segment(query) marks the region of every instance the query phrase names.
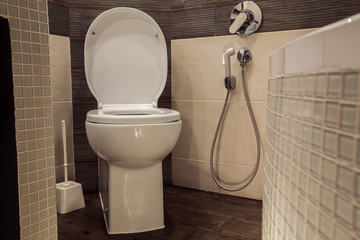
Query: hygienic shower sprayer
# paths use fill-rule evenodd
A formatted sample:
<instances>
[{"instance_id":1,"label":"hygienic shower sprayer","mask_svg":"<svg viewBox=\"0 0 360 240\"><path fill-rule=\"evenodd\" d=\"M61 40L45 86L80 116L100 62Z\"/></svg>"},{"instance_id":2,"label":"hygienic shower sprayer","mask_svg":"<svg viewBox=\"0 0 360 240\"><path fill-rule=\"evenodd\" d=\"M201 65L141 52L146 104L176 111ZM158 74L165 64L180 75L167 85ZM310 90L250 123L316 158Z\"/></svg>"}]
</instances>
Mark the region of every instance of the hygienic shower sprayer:
<instances>
[{"instance_id":1,"label":"hygienic shower sprayer","mask_svg":"<svg viewBox=\"0 0 360 240\"><path fill-rule=\"evenodd\" d=\"M225 77L224 81L225 85L226 88L231 90L235 89L236 81L235 77L231 75L230 56L234 55L235 53L234 49L232 48L230 48L226 50L223 55L223 64L225 71Z\"/></svg>"},{"instance_id":2,"label":"hygienic shower sprayer","mask_svg":"<svg viewBox=\"0 0 360 240\"><path fill-rule=\"evenodd\" d=\"M223 64L225 68L225 87L227 88L227 92L224 104L217 126L212 144L210 156L210 168L212 176L217 185L223 189L227 191L238 191L243 189L251 183L255 176L257 172L259 166L260 160L260 141L259 134L256 122L250 102L246 87L245 78L245 74L244 70L246 63L250 61L252 57L250 50L243 48L238 52L237 57L240 63L241 68L242 82L243 91L245 99L254 130L255 135L256 139L257 151L257 156L256 163L254 169L245 184L237 188L233 189L223 186L220 182L219 178L216 173L213 166L213 159L214 151L218 135L221 127L228 103L230 92L231 89L232 91L235 87L235 77L231 75L230 61L230 57L235 53L233 48L229 48L224 52L223 57Z\"/></svg>"}]
</instances>

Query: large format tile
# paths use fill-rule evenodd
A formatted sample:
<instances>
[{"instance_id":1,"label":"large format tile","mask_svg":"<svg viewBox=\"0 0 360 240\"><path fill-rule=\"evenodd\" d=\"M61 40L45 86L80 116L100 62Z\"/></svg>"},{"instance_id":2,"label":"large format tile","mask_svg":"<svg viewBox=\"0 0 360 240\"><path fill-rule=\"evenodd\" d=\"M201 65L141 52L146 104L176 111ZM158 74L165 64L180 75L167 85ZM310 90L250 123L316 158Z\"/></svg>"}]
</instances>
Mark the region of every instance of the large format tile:
<instances>
[{"instance_id":1,"label":"large format tile","mask_svg":"<svg viewBox=\"0 0 360 240\"><path fill-rule=\"evenodd\" d=\"M53 35L49 35L50 53L50 67L52 82L52 94L54 102L63 101L72 101L71 73L70 58L70 41L68 37L59 36Z\"/></svg>"},{"instance_id":2,"label":"large format tile","mask_svg":"<svg viewBox=\"0 0 360 240\"><path fill-rule=\"evenodd\" d=\"M223 102L217 101L178 101L174 100L172 104L174 109L180 112L183 123L182 131L179 138L178 142L173 151L173 157L196 159L209 161L211 147L217 124L223 104ZM239 165L254 166L256 159L256 141L252 124L245 102L230 102L227 109L220 133L219 134L214 153L214 161ZM266 115L266 102L251 102L259 130L260 138L261 159L263 158L265 133Z\"/></svg>"},{"instance_id":3,"label":"large format tile","mask_svg":"<svg viewBox=\"0 0 360 240\"><path fill-rule=\"evenodd\" d=\"M252 183L243 190L235 192L227 192L218 187L212 178L210 171L210 167L209 162L187 159L177 158L173 158L172 166L173 170L173 185L198 189L208 191L223 193L249 198L261 200L262 199L263 183L263 168L259 168L257 173ZM245 183L254 168L253 167L241 166L229 164L219 164L215 166L215 170L218 173L223 184L228 183L227 187L232 188L236 188Z\"/></svg>"},{"instance_id":4,"label":"large format tile","mask_svg":"<svg viewBox=\"0 0 360 240\"><path fill-rule=\"evenodd\" d=\"M291 40L293 36L291 31L282 31L284 32L260 33L246 37L234 36L229 36L189 39L177 40L172 40L172 99L216 100L223 99L225 90L223 80L225 76L222 61L222 56L225 50L231 47L234 47L236 54L243 46L251 50L253 58L247 65L245 74L247 86L251 100L266 100L267 96L267 80L269 73L269 56L275 49ZM241 69L236 56L232 56L231 61L232 74L237 78L237 86L234 92L233 100L239 100L244 99L241 83Z\"/></svg>"}]
</instances>

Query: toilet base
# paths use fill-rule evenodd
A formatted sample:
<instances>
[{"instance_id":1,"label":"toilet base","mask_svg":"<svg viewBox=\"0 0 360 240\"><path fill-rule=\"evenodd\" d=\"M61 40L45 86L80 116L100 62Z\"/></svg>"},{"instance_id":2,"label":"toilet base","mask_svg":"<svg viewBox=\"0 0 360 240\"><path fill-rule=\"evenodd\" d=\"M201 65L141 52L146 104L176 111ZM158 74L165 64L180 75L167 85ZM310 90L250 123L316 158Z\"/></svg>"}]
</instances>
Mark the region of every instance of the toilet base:
<instances>
[{"instance_id":1,"label":"toilet base","mask_svg":"<svg viewBox=\"0 0 360 240\"><path fill-rule=\"evenodd\" d=\"M99 193L108 234L119 234L143 232L164 228L163 192L162 171L162 161L156 164L145 168L125 168L110 164L99 157Z\"/></svg>"}]
</instances>

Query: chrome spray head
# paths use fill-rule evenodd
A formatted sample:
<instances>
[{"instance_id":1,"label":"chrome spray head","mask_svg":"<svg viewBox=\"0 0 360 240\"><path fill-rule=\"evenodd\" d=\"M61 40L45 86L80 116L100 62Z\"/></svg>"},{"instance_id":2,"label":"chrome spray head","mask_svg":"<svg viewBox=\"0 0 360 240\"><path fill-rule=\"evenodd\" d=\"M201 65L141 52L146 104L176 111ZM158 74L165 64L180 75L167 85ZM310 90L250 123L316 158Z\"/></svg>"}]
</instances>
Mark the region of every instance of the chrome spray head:
<instances>
[{"instance_id":1,"label":"chrome spray head","mask_svg":"<svg viewBox=\"0 0 360 240\"><path fill-rule=\"evenodd\" d=\"M241 67L244 67L246 63L250 61L252 57L252 55L249 49L245 48L241 48L243 49L240 49L237 55L237 58L240 63Z\"/></svg>"}]
</instances>

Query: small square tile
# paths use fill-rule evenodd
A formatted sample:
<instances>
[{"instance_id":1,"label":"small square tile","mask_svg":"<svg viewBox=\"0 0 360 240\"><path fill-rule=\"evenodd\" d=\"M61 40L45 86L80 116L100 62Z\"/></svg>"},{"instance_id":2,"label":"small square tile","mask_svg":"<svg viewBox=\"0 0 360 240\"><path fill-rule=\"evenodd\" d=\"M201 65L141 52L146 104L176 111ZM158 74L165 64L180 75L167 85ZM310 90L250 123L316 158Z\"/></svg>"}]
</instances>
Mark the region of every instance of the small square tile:
<instances>
[{"instance_id":1,"label":"small square tile","mask_svg":"<svg viewBox=\"0 0 360 240\"><path fill-rule=\"evenodd\" d=\"M326 187L323 186L322 185L320 194L321 194L320 200L320 204L321 206L325 211L334 212L334 192L330 189Z\"/></svg>"},{"instance_id":2,"label":"small square tile","mask_svg":"<svg viewBox=\"0 0 360 240\"><path fill-rule=\"evenodd\" d=\"M327 126L336 127L338 122L339 105L335 102L327 102L326 105L326 117L325 122Z\"/></svg>"},{"instance_id":3,"label":"small square tile","mask_svg":"<svg viewBox=\"0 0 360 240\"><path fill-rule=\"evenodd\" d=\"M29 17L28 10L25 8L19 8L19 14L20 18L24 19L28 19Z\"/></svg>"},{"instance_id":4,"label":"small square tile","mask_svg":"<svg viewBox=\"0 0 360 240\"><path fill-rule=\"evenodd\" d=\"M317 240L318 239L315 235L315 233L308 229L306 232L306 238L304 239L309 240Z\"/></svg>"},{"instance_id":5,"label":"small square tile","mask_svg":"<svg viewBox=\"0 0 360 240\"><path fill-rule=\"evenodd\" d=\"M317 150L320 150L321 148L322 131L320 128L319 128L316 127L312 128L312 139L311 143L313 148Z\"/></svg>"},{"instance_id":6,"label":"small square tile","mask_svg":"<svg viewBox=\"0 0 360 240\"><path fill-rule=\"evenodd\" d=\"M306 81L306 95L309 96L313 96L315 87L315 75L311 74L309 74L308 76L307 74Z\"/></svg>"},{"instance_id":7,"label":"small square tile","mask_svg":"<svg viewBox=\"0 0 360 240\"><path fill-rule=\"evenodd\" d=\"M305 100L304 102L303 111L304 120L309 122L312 121L313 117L314 117L313 110L313 102L309 100Z\"/></svg>"},{"instance_id":8,"label":"small square tile","mask_svg":"<svg viewBox=\"0 0 360 240\"><path fill-rule=\"evenodd\" d=\"M288 131L287 131L289 136L292 138L293 138L294 134L293 135L295 123L292 119L289 119L288 124Z\"/></svg>"},{"instance_id":9,"label":"small square tile","mask_svg":"<svg viewBox=\"0 0 360 240\"><path fill-rule=\"evenodd\" d=\"M38 13L39 12L35 11L30 10L29 12L29 16L30 20L37 21L38 21Z\"/></svg>"},{"instance_id":10,"label":"small square tile","mask_svg":"<svg viewBox=\"0 0 360 240\"><path fill-rule=\"evenodd\" d=\"M288 98L284 98L283 103L282 110L283 114L288 115L289 115L290 105L289 100Z\"/></svg>"},{"instance_id":11,"label":"small square tile","mask_svg":"<svg viewBox=\"0 0 360 240\"><path fill-rule=\"evenodd\" d=\"M305 88L306 80L304 75L300 75L298 78L298 86L297 91L298 95L304 95L305 91Z\"/></svg>"},{"instance_id":12,"label":"small square tile","mask_svg":"<svg viewBox=\"0 0 360 240\"><path fill-rule=\"evenodd\" d=\"M282 110L282 101L283 97L276 97L276 108L275 106L276 111L280 112L281 114Z\"/></svg>"},{"instance_id":13,"label":"small square tile","mask_svg":"<svg viewBox=\"0 0 360 240\"><path fill-rule=\"evenodd\" d=\"M298 215L301 216L302 220L303 219L305 218L306 208L306 200L301 196L298 197L297 207Z\"/></svg>"},{"instance_id":14,"label":"small square tile","mask_svg":"<svg viewBox=\"0 0 360 240\"><path fill-rule=\"evenodd\" d=\"M296 99L290 99L290 112L289 110L290 116L295 117L297 112L296 108L297 104L297 103Z\"/></svg>"},{"instance_id":15,"label":"small square tile","mask_svg":"<svg viewBox=\"0 0 360 240\"><path fill-rule=\"evenodd\" d=\"M301 151L300 157L301 156L300 160L300 164L301 170L304 170L302 171L307 172L309 168L310 151L308 149L302 148Z\"/></svg>"},{"instance_id":16,"label":"small square tile","mask_svg":"<svg viewBox=\"0 0 360 240\"><path fill-rule=\"evenodd\" d=\"M297 76L293 76L291 79L291 93L292 95L296 95L297 91Z\"/></svg>"},{"instance_id":17,"label":"small square tile","mask_svg":"<svg viewBox=\"0 0 360 240\"><path fill-rule=\"evenodd\" d=\"M303 126L302 123L298 122L296 122L295 125L295 133L294 131L295 136L295 140L299 142L300 142L301 138L301 134Z\"/></svg>"},{"instance_id":18,"label":"small square tile","mask_svg":"<svg viewBox=\"0 0 360 240\"><path fill-rule=\"evenodd\" d=\"M356 105L352 105L344 104L346 105L341 105L341 121L340 125L341 129L349 131L353 131L355 130L356 122Z\"/></svg>"},{"instance_id":19,"label":"small square tile","mask_svg":"<svg viewBox=\"0 0 360 240\"><path fill-rule=\"evenodd\" d=\"M339 166L337 172L338 170L337 176L338 174L337 181L337 186L336 184L337 189L343 192L350 194L352 194L353 190L354 176L354 172L353 172L348 168L341 166Z\"/></svg>"},{"instance_id":20,"label":"small square tile","mask_svg":"<svg viewBox=\"0 0 360 240\"><path fill-rule=\"evenodd\" d=\"M360 202L360 173L356 173L356 177L355 182L356 186L355 189L355 196L358 202Z\"/></svg>"},{"instance_id":21,"label":"small square tile","mask_svg":"<svg viewBox=\"0 0 360 240\"><path fill-rule=\"evenodd\" d=\"M302 193L305 197L305 195L307 191L307 178L305 174L301 172L299 174L299 181L298 186L299 184L299 189L300 193Z\"/></svg>"},{"instance_id":22,"label":"small square tile","mask_svg":"<svg viewBox=\"0 0 360 240\"><path fill-rule=\"evenodd\" d=\"M326 78L326 74L319 74L316 76L315 87L315 96L318 97L324 97L325 95L325 86Z\"/></svg>"},{"instance_id":23,"label":"small square tile","mask_svg":"<svg viewBox=\"0 0 360 240\"><path fill-rule=\"evenodd\" d=\"M357 142L357 166L360 167L360 138Z\"/></svg>"},{"instance_id":24,"label":"small square tile","mask_svg":"<svg viewBox=\"0 0 360 240\"><path fill-rule=\"evenodd\" d=\"M311 178L310 177L309 182L308 195L310 200L317 204L319 201L320 185L317 181Z\"/></svg>"},{"instance_id":25,"label":"small square tile","mask_svg":"<svg viewBox=\"0 0 360 240\"><path fill-rule=\"evenodd\" d=\"M352 221L352 206L350 201L348 200L350 199L344 199L343 197L337 196L336 197L336 201L335 214L343 223L347 225L351 225Z\"/></svg>"},{"instance_id":26,"label":"small square tile","mask_svg":"<svg viewBox=\"0 0 360 240\"><path fill-rule=\"evenodd\" d=\"M300 154L301 150L299 145L295 144L293 148L293 164L297 166L299 165L301 158Z\"/></svg>"},{"instance_id":27,"label":"small square tile","mask_svg":"<svg viewBox=\"0 0 360 240\"><path fill-rule=\"evenodd\" d=\"M324 136L324 144L323 148L325 153L327 154L335 157L336 155L337 146L338 142L337 138L338 138L336 133L329 131L325 131Z\"/></svg>"},{"instance_id":28,"label":"small square tile","mask_svg":"<svg viewBox=\"0 0 360 240\"><path fill-rule=\"evenodd\" d=\"M344 160L351 162L353 161L354 151L354 140L352 137L344 135L340 135L339 138L339 157Z\"/></svg>"},{"instance_id":29,"label":"small square tile","mask_svg":"<svg viewBox=\"0 0 360 240\"><path fill-rule=\"evenodd\" d=\"M302 143L305 145L310 145L311 141L311 133L312 129L310 125L304 124L303 126L301 138L302 138Z\"/></svg>"},{"instance_id":30,"label":"small square tile","mask_svg":"<svg viewBox=\"0 0 360 240\"><path fill-rule=\"evenodd\" d=\"M319 101L315 101L314 104L314 123L318 124L322 124L322 123L324 119L323 115L324 111L324 102Z\"/></svg>"},{"instance_id":31,"label":"small square tile","mask_svg":"<svg viewBox=\"0 0 360 240\"><path fill-rule=\"evenodd\" d=\"M7 9L6 5L0 5L0 14L3 15L7 15Z\"/></svg>"},{"instance_id":32,"label":"small square tile","mask_svg":"<svg viewBox=\"0 0 360 240\"><path fill-rule=\"evenodd\" d=\"M298 186L298 179L299 171L294 167L292 167L292 172L291 183L294 188L297 188ZM295 202L291 202L294 203L295 205Z\"/></svg>"},{"instance_id":33,"label":"small square tile","mask_svg":"<svg viewBox=\"0 0 360 240\"><path fill-rule=\"evenodd\" d=\"M334 239L345 240L353 240L353 238L349 235L349 231L342 229L341 226L337 225L336 224L335 233Z\"/></svg>"},{"instance_id":34,"label":"small square tile","mask_svg":"<svg viewBox=\"0 0 360 240\"><path fill-rule=\"evenodd\" d=\"M30 30L33 32L39 32L39 24L36 22L30 22Z\"/></svg>"},{"instance_id":35,"label":"small square tile","mask_svg":"<svg viewBox=\"0 0 360 240\"><path fill-rule=\"evenodd\" d=\"M335 185L336 175L336 164L332 161L329 159L325 158L323 159L322 168L322 179L326 182L332 185Z\"/></svg>"},{"instance_id":36,"label":"small square tile","mask_svg":"<svg viewBox=\"0 0 360 240\"><path fill-rule=\"evenodd\" d=\"M312 153L310 157L310 171L311 175L313 175L315 177L319 177L320 175L320 164L321 160L320 156L316 155L318 154Z\"/></svg>"},{"instance_id":37,"label":"small square tile","mask_svg":"<svg viewBox=\"0 0 360 240\"><path fill-rule=\"evenodd\" d=\"M355 207L354 212L355 215L354 220L355 220L354 223L354 227L357 234L360 235L360 209L359 207Z\"/></svg>"},{"instance_id":38,"label":"small square tile","mask_svg":"<svg viewBox=\"0 0 360 240\"><path fill-rule=\"evenodd\" d=\"M298 217L296 224L296 238L299 239L304 239L305 232L304 225L303 221L299 218Z\"/></svg>"},{"instance_id":39,"label":"small square tile","mask_svg":"<svg viewBox=\"0 0 360 240\"><path fill-rule=\"evenodd\" d=\"M343 97L346 99L357 99L358 97L358 86L359 76L357 72L352 72L350 73L346 73L344 74L343 89Z\"/></svg>"},{"instance_id":40,"label":"small square tile","mask_svg":"<svg viewBox=\"0 0 360 240\"><path fill-rule=\"evenodd\" d=\"M9 23L9 27L12 29L19 29L20 27L19 20L16 18L10 18L8 19Z\"/></svg>"},{"instance_id":41,"label":"small square tile","mask_svg":"<svg viewBox=\"0 0 360 240\"><path fill-rule=\"evenodd\" d=\"M323 239L333 239L333 224L328 216L321 214L320 217L320 224L319 229L320 235L322 238Z\"/></svg>"},{"instance_id":42,"label":"small square tile","mask_svg":"<svg viewBox=\"0 0 360 240\"><path fill-rule=\"evenodd\" d=\"M304 101L302 100L298 100L297 102L296 111L297 109L296 113L296 117L299 119L302 119L303 117L303 105Z\"/></svg>"},{"instance_id":43,"label":"small square tile","mask_svg":"<svg viewBox=\"0 0 360 240\"><path fill-rule=\"evenodd\" d=\"M35 0L29 0L28 5L30 9L38 10L37 9L37 1Z\"/></svg>"},{"instance_id":44,"label":"small square tile","mask_svg":"<svg viewBox=\"0 0 360 240\"><path fill-rule=\"evenodd\" d=\"M18 17L18 8L12 6L8 6L8 15L12 17Z\"/></svg>"},{"instance_id":45,"label":"small square tile","mask_svg":"<svg viewBox=\"0 0 360 240\"><path fill-rule=\"evenodd\" d=\"M330 74L329 75L328 83L327 96L330 98L339 98L340 94L340 88L342 80L342 75L339 73L332 73Z\"/></svg>"},{"instance_id":46,"label":"small square tile","mask_svg":"<svg viewBox=\"0 0 360 240\"><path fill-rule=\"evenodd\" d=\"M21 46L20 42L18 42L12 41L11 44L11 49L13 53L16 52L21 52Z\"/></svg>"},{"instance_id":47,"label":"small square tile","mask_svg":"<svg viewBox=\"0 0 360 240\"><path fill-rule=\"evenodd\" d=\"M291 92L291 79L290 77L286 77L286 79L285 77L283 81L284 83L283 87L284 86L283 90L284 94L290 94Z\"/></svg>"},{"instance_id":48,"label":"small square tile","mask_svg":"<svg viewBox=\"0 0 360 240\"><path fill-rule=\"evenodd\" d=\"M307 220L308 226L310 226L313 230L317 229L318 217L318 211L319 209L315 207L310 203L308 203L307 208Z\"/></svg>"}]
</instances>

